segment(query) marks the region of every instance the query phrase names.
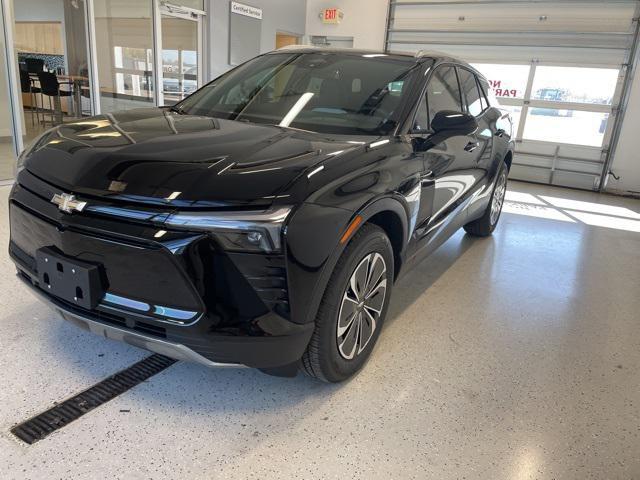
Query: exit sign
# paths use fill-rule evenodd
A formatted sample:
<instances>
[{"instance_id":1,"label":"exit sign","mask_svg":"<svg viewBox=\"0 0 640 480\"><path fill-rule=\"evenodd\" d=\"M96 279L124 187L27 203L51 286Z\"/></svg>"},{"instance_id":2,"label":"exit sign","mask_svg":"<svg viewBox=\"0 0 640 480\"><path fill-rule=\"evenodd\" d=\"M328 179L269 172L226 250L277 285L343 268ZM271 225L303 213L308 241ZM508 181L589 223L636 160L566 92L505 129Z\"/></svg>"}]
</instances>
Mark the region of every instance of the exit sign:
<instances>
[{"instance_id":1,"label":"exit sign","mask_svg":"<svg viewBox=\"0 0 640 480\"><path fill-rule=\"evenodd\" d=\"M343 12L337 8L328 8L330 9L325 9L321 12L321 16L323 23L330 24L337 24L341 21L344 16Z\"/></svg>"}]
</instances>

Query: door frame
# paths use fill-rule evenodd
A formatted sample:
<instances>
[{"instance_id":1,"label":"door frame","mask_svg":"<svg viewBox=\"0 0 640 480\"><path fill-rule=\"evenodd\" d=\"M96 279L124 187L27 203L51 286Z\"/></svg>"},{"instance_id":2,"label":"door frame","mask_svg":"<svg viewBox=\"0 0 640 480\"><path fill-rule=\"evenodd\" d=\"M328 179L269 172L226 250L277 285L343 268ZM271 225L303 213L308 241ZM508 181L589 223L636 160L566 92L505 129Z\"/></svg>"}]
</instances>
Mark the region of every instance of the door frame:
<instances>
[{"instance_id":1,"label":"door frame","mask_svg":"<svg viewBox=\"0 0 640 480\"><path fill-rule=\"evenodd\" d=\"M24 136L23 125L21 95L21 91L19 87L17 65L17 58L14 47L14 19L12 7L12 0L0 0L0 33L4 41L5 77L7 88L11 135L13 138L13 145L15 154L15 158L13 171L15 176L17 168L17 159L24 149L23 134Z\"/></svg>"},{"instance_id":2,"label":"door frame","mask_svg":"<svg viewBox=\"0 0 640 480\"><path fill-rule=\"evenodd\" d=\"M195 22L197 26L197 88L203 85L203 72L205 51L203 25L206 12L170 3L163 0L153 0L153 34L154 56L154 80L156 87L154 90L154 95L157 106L164 106L164 101L163 82L164 78L163 71L162 48L162 17L166 16L180 19Z\"/></svg>"}]
</instances>

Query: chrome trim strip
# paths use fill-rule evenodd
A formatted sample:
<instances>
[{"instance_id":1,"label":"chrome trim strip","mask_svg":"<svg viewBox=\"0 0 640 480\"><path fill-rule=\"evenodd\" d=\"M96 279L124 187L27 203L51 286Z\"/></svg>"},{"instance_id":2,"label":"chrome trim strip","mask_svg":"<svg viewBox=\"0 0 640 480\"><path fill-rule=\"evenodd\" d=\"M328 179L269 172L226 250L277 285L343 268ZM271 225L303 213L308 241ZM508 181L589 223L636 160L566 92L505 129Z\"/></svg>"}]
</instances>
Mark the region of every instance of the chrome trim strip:
<instances>
[{"instance_id":1,"label":"chrome trim strip","mask_svg":"<svg viewBox=\"0 0 640 480\"><path fill-rule=\"evenodd\" d=\"M53 304L47 297L20 275L17 275L20 279L38 299L47 305L63 319L85 330L110 339L119 341L181 361L197 363L210 367L245 367L245 365L221 363L211 361L183 344L175 343L147 336L143 334L100 323L77 314Z\"/></svg>"},{"instance_id":2,"label":"chrome trim strip","mask_svg":"<svg viewBox=\"0 0 640 480\"><path fill-rule=\"evenodd\" d=\"M159 321L181 325L185 325L185 322L195 320L199 314L198 312L185 310L159 305L154 305L147 303L124 297L107 292L99 306L115 309L124 313L128 313L127 310L116 309L112 307L120 307L138 312L149 313L165 318L152 319Z\"/></svg>"}]
</instances>

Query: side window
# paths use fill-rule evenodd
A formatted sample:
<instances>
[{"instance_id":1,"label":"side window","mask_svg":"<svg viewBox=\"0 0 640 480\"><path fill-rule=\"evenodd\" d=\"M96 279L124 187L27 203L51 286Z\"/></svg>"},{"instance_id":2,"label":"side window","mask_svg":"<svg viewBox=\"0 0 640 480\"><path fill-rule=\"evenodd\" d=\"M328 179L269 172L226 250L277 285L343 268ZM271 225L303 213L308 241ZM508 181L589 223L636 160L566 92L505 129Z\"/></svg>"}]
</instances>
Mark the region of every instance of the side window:
<instances>
[{"instance_id":1,"label":"side window","mask_svg":"<svg viewBox=\"0 0 640 480\"><path fill-rule=\"evenodd\" d=\"M480 83L480 78L476 76L476 79L480 94L480 99L482 106L482 111L486 110L489 106L487 99L483 91L483 89Z\"/></svg>"},{"instance_id":2,"label":"side window","mask_svg":"<svg viewBox=\"0 0 640 480\"><path fill-rule=\"evenodd\" d=\"M485 110L482 104L481 96L475 74L463 68L458 68L458 73L461 87L469 115L470 114L477 117Z\"/></svg>"},{"instance_id":3,"label":"side window","mask_svg":"<svg viewBox=\"0 0 640 480\"><path fill-rule=\"evenodd\" d=\"M427 105L430 120L439 112L443 110L462 111L461 95L455 68L452 66L442 66L437 68L430 80L427 89Z\"/></svg>"},{"instance_id":4,"label":"side window","mask_svg":"<svg viewBox=\"0 0 640 480\"><path fill-rule=\"evenodd\" d=\"M485 97L482 92L482 89L480 89L481 96L480 99L482 107L482 111L486 110L488 107L488 103ZM480 87L479 83L478 86Z\"/></svg>"},{"instance_id":5,"label":"side window","mask_svg":"<svg viewBox=\"0 0 640 480\"><path fill-rule=\"evenodd\" d=\"M496 99L495 103L493 100L492 93L491 95L492 90L489 83L486 79L482 77L478 77L479 84L481 88L481 93L483 94L484 100L487 104L487 107L498 107L499 104Z\"/></svg>"}]
</instances>

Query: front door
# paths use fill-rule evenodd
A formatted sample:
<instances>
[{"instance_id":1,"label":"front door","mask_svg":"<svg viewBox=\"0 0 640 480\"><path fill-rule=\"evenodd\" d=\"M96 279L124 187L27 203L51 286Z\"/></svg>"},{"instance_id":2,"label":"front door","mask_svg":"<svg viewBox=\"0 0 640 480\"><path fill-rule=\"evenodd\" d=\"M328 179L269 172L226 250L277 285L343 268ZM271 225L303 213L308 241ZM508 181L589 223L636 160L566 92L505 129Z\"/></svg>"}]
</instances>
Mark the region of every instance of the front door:
<instances>
[{"instance_id":1,"label":"front door","mask_svg":"<svg viewBox=\"0 0 640 480\"><path fill-rule=\"evenodd\" d=\"M435 192L433 204L433 213L430 224L433 224L448 216L458 205L477 180L477 160L482 151L476 134L454 136L432 147L425 155L426 167L430 170L435 181ZM461 112L465 111L457 75L454 65L441 65L434 71L427 86L427 103L429 118L433 119L438 112L448 110Z\"/></svg>"}]
</instances>

